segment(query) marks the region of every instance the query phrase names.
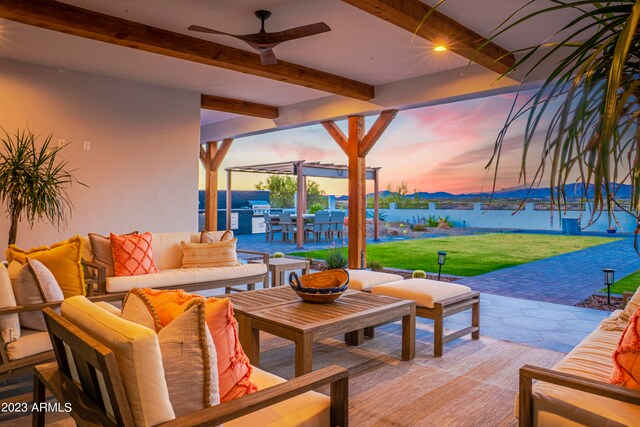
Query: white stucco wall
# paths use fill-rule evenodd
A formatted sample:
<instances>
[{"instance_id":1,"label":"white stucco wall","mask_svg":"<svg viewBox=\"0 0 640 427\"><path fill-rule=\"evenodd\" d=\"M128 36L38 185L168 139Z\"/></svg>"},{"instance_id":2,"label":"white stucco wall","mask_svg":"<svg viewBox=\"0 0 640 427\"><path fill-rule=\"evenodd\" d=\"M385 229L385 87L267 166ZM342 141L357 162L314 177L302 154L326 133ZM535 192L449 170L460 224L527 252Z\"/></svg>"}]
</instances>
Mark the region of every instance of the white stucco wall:
<instances>
[{"instance_id":1,"label":"white stucco wall","mask_svg":"<svg viewBox=\"0 0 640 427\"><path fill-rule=\"evenodd\" d=\"M560 215L557 211L551 212L547 210L534 210L534 203L527 203L524 209L516 213L513 209L507 210L481 210L481 203L473 203L473 210L447 209L436 209L436 203L429 203L429 209L385 209L386 221L411 221L415 216L424 217L434 216L439 217L448 217L455 227L463 227L464 220L466 227L475 228L513 229L532 230L541 230L560 231L562 227ZM608 219L606 213L601 214L594 223L588 226L590 218L590 210L582 212L581 225L585 231L594 232L605 232L609 227ZM636 221L633 216L623 212L615 212L619 225L615 227L620 231L630 233L634 231L636 226ZM581 212L577 211L567 211L566 215L562 215L563 218L580 218Z\"/></svg>"},{"instance_id":2,"label":"white stucco wall","mask_svg":"<svg viewBox=\"0 0 640 427\"><path fill-rule=\"evenodd\" d=\"M76 169L75 176L89 187L74 185L69 192L75 208L66 228L59 232L49 224L37 224L31 229L22 223L18 231L17 245L25 248L52 243L76 234L138 231L197 231L198 154L200 137L200 94L158 86L0 59L0 125L10 132L27 127L37 134L54 133L54 142L63 139L71 142L62 152L71 169ZM6 247L9 225L5 206L0 207L0 247ZM84 141L91 141L90 152L83 149Z\"/></svg>"}]
</instances>

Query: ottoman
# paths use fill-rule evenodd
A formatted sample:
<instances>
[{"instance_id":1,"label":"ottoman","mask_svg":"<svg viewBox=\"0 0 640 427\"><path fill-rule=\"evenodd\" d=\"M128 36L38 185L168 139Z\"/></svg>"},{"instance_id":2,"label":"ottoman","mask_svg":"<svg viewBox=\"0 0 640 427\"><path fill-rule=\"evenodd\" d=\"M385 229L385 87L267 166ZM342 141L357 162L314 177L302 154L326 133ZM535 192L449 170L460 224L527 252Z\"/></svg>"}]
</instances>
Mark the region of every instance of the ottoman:
<instances>
[{"instance_id":1,"label":"ottoman","mask_svg":"<svg viewBox=\"0 0 640 427\"><path fill-rule=\"evenodd\" d=\"M349 269L351 270L347 270L349 275L349 289L364 291L370 291L372 287L386 283L404 280L402 276L395 274L365 270Z\"/></svg>"},{"instance_id":2,"label":"ottoman","mask_svg":"<svg viewBox=\"0 0 640 427\"><path fill-rule=\"evenodd\" d=\"M472 339L479 339L480 321L479 311L480 295L478 291L472 291L468 286L425 279L408 279L372 286L371 293L416 301L416 316L427 318L434 320L434 356L441 356L443 352L443 344L457 338L471 333ZM466 310L471 310L471 325L444 336L443 320L447 317Z\"/></svg>"}]
</instances>

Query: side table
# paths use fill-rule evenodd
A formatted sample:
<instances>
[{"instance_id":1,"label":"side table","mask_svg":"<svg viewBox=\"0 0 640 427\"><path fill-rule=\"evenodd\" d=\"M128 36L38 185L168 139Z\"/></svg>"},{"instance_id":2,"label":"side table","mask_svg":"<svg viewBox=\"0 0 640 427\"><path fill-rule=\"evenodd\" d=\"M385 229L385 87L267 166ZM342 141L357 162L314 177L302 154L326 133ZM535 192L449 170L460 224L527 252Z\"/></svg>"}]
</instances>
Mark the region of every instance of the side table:
<instances>
[{"instance_id":1,"label":"side table","mask_svg":"<svg viewBox=\"0 0 640 427\"><path fill-rule=\"evenodd\" d=\"M310 270L310 260L306 259L282 258L269 258L269 270L271 273L271 287L275 287L280 286L286 283L285 276L285 272L300 269L302 270L302 274L308 274Z\"/></svg>"}]
</instances>

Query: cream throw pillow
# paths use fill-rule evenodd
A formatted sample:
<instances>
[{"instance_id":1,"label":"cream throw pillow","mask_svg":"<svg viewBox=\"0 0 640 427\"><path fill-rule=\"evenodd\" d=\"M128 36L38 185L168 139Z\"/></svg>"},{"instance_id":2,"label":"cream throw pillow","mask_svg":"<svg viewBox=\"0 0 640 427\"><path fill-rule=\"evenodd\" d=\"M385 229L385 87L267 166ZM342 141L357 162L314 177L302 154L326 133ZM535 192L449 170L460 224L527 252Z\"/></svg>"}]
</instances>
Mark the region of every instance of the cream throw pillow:
<instances>
[{"instance_id":1,"label":"cream throw pillow","mask_svg":"<svg viewBox=\"0 0 640 427\"><path fill-rule=\"evenodd\" d=\"M20 336L20 323L18 313L17 313L0 316L0 334L5 344L16 341ZM4 264L0 263L0 308L7 308L16 307L17 305L8 271Z\"/></svg>"},{"instance_id":2,"label":"cream throw pillow","mask_svg":"<svg viewBox=\"0 0 640 427\"><path fill-rule=\"evenodd\" d=\"M62 301L64 296L62 291L51 271L39 261L27 257L26 264L22 265L14 261L9 265L9 272L14 293L17 304L25 306L47 302ZM47 331L45 320L41 311L31 311L19 313L19 317L21 326L37 330Z\"/></svg>"},{"instance_id":3,"label":"cream throw pillow","mask_svg":"<svg viewBox=\"0 0 640 427\"><path fill-rule=\"evenodd\" d=\"M182 241L181 244L183 253L182 268L222 267L235 266L242 264L238 261L236 249L237 238L228 241L204 243L189 243Z\"/></svg>"},{"instance_id":4,"label":"cream throw pillow","mask_svg":"<svg viewBox=\"0 0 640 427\"><path fill-rule=\"evenodd\" d=\"M114 353L134 420L137 426L150 426L173 420L175 416L170 402L157 335L153 330L118 317L81 296L74 296L65 300L61 307L62 316L110 349Z\"/></svg>"},{"instance_id":5,"label":"cream throw pillow","mask_svg":"<svg viewBox=\"0 0 640 427\"><path fill-rule=\"evenodd\" d=\"M205 299L196 299L188 305L185 311L158 332L158 337L171 404L177 417L197 411L220 403L218 380L216 352L212 337L205 320Z\"/></svg>"},{"instance_id":6,"label":"cream throw pillow","mask_svg":"<svg viewBox=\"0 0 640 427\"><path fill-rule=\"evenodd\" d=\"M123 301L123 306L121 314L121 317L126 320L131 321L140 325L145 326L157 332L162 329L162 325L153 305L149 301L147 296L141 290L136 288L128 292Z\"/></svg>"},{"instance_id":7,"label":"cream throw pillow","mask_svg":"<svg viewBox=\"0 0 640 427\"><path fill-rule=\"evenodd\" d=\"M232 231L228 230L222 231L209 231L203 230L200 235L200 242L203 243L220 242L225 241L229 241L233 239L233 235Z\"/></svg>"}]
</instances>

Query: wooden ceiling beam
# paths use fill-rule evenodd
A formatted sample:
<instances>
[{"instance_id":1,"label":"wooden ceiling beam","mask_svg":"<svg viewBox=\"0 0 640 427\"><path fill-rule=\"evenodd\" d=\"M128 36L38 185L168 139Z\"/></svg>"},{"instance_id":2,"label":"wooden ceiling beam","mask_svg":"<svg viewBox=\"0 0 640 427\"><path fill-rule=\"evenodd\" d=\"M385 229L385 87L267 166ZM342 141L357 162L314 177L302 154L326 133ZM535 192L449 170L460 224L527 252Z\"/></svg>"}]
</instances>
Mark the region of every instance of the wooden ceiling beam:
<instances>
[{"instance_id":1,"label":"wooden ceiling beam","mask_svg":"<svg viewBox=\"0 0 640 427\"><path fill-rule=\"evenodd\" d=\"M258 54L132 21L92 11L52 0L0 0L0 18L81 37L176 58L231 70L310 88L361 100L369 100L374 98L374 86L310 68L279 60L276 65L262 65Z\"/></svg>"},{"instance_id":2,"label":"wooden ceiling beam","mask_svg":"<svg viewBox=\"0 0 640 427\"><path fill-rule=\"evenodd\" d=\"M485 43L487 39L440 12L435 10L418 0L342 0L342 1L380 18L434 43L445 45L447 49L500 74L506 72L515 62L515 57L507 50L492 42L487 44L480 51L476 50ZM429 13L431 13L425 22L421 24L422 20Z\"/></svg>"},{"instance_id":3,"label":"wooden ceiling beam","mask_svg":"<svg viewBox=\"0 0 640 427\"><path fill-rule=\"evenodd\" d=\"M272 106L241 100L202 94L201 97L201 108L243 115L269 119L275 119L279 117L279 108Z\"/></svg>"}]
</instances>

